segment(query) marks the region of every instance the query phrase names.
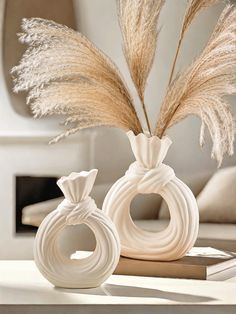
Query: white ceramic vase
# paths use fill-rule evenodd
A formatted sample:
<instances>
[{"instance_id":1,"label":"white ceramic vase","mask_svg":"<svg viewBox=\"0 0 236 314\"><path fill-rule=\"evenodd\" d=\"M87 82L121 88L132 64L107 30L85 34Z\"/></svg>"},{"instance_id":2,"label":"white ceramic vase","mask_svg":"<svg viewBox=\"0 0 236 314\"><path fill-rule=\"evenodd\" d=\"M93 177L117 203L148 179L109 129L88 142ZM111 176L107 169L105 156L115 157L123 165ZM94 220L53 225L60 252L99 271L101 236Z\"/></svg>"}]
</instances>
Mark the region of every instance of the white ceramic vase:
<instances>
[{"instance_id":1,"label":"white ceramic vase","mask_svg":"<svg viewBox=\"0 0 236 314\"><path fill-rule=\"evenodd\" d=\"M34 250L34 257L36 265L45 278L49 280L54 286L69 288L87 288L96 287L103 283L113 272L116 267L119 260L120 252L120 244L118 234L113 223L108 216L98 209L93 199L89 195L94 183L98 171L94 169L88 172L72 173L70 176L62 178L57 182L65 197L61 204L44 219L40 226L36 235ZM61 251L58 244L58 237L60 232L68 225L76 225L78 224L86 224L94 233L96 240L96 247L92 255L82 259L72 260L70 256L65 256ZM83 241L83 239L78 239L78 241Z\"/></svg>"},{"instance_id":2,"label":"white ceramic vase","mask_svg":"<svg viewBox=\"0 0 236 314\"><path fill-rule=\"evenodd\" d=\"M199 225L199 214L197 204L194 196L191 191L181 180L176 177L172 168L164 164L163 161L172 142L168 136L161 139L156 136L149 137L142 133L135 136L133 132L129 131L127 133L136 161L131 164L128 170L123 177L118 180L112 187L105 198L103 206L103 211L109 215L115 224L120 237L121 245L121 255L133 258L151 260L169 261L178 259L184 256L193 246L197 238ZM160 194L167 203L170 213L170 221L167 227L163 231L157 232L151 232L141 229L135 225L130 215L130 205L133 198L139 193L144 194L154 193Z\"/></svg>"}]
</instances>

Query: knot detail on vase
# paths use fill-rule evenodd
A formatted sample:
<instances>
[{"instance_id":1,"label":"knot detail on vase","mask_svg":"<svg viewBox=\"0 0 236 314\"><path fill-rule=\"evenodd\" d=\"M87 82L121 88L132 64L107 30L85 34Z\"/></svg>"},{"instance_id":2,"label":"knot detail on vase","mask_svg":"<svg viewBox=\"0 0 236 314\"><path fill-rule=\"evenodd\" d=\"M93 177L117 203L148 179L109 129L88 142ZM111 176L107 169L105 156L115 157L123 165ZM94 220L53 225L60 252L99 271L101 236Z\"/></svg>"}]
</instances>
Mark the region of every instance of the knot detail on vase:
<instances>
[{"instance_id":1,"label":"knot detail on vase","mask_svg":"<svg viewBox=\"0 0 236 314\"><path fill-rule=\"evenodd\" d=\"M137 185L137 192L142 193L151 193L155 190L157 192L162 190L165 186L168 183L173 179L175 178L175 173L173 169L169 166L166 165L162 163L157 166L158 167L152 168L150 169L145 167L141 164L139 162L135 161L135 162L131 164L125 175L126 175L129 181L131 181Z\"/></svg>"},{"instance_id":2,"label":"knot detail on vase","mask_svg":"<svg viewBox=\"0 0 236 314\"><path fill-rule=\"evenodd\" d=\"M97 208L97 207L94 200L90 197L85 197L87 198L83 200L78 203L74 203L66 199L65 198L62 202L57 208L58 211L61 215L66 216L66 224L69 225L73 225L85 223L86 221Z\"/></svg>"}]
</instances>

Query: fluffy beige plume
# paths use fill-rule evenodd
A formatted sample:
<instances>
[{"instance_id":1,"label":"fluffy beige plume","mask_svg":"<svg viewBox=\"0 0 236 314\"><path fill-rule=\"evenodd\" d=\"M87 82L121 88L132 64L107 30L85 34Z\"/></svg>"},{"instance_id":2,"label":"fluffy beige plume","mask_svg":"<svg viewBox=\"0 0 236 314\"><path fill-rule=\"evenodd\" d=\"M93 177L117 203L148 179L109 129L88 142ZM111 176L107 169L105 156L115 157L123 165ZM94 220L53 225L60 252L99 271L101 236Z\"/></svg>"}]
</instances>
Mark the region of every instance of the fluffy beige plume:
<instances>
[{"instance_id":1,"label":"fluffy beige plume","mask_svg":"<svg viewBox=\"0 0 236 314\"><path fill-rule=\"evenodd\" d=\"M207 8L219 2L219 0L189 0L188 3L187 8L184 19L183 23L183 27L182 32L184 34L191 24L194 19L202 9Z\"/></svg>"},{"instance_id":2,"label":"fluffy beige plume","mask_svg":"<svg viewBox=\"0 0 236 314\"><path fill-rule=\"evenodd\" d=\"M233 154L233 144L235 133L235 122L228 103L222 97L232 94L236 92L236 88L234 84L236 77L236 9L228 4L221 15L210 39L206 47L198 59L182 74L174 80L169 89L162 105L155 134L161 137L165 134L166 130L181 120L192 114L199 116L202 121L202 125L200 139L200 143L204 144L204 132L205 126L207 126L213 142L212 157L217 159L219 166L225 153Z\"/></svg>"},{"instance_id":3,"label":"fluffy beige plume","mask_svg":"<svg viewBox=\"0 0 236 314\"><path fill-rule=\"evenodd\" d=\"M144 95L146 83L153 61L155 54L158 30L157 32L157 23L160 12L165 0L118 0L118 13L120 25L123 37L124 47L124 52L131 76L136 88L143 106L145 116L150 134L151 131L146 110L144 103Z\"/></svg>"},{"instance_id":4,"label":"fluffy beige plume","mask_svg":"<svg viewBox=\"0 0 236 314\"><path fill-rule=\"evenodd\" d=\"M202 10L207 8L219 2L219 0L188 0L187 6L185 14L183 21L179 39L173 63L171 70L169 81L169 86L172 81L176 64L180 49L184 36L185 33L191 24L194 19Z\"/></svg>"},{"instance_id":5,"label":"fluffy beige plume","mask_svg":"<svg viewBox=\"0 0 236 314\"><path fill-rule=\"evenodd\" d=\"M86 38L79 33L57 23L38 18L23 19L22 28L24 33L20 35L20 41L29 45L29 47L23 56L19 65L12 69L12 73L16 75L14 92L25 90L31 90L28 99L35 115L62 114L66 116L65 122L70 124L70 128L62 135L58 137L58 139L82 129L94 126L107 125L121 128L127 130L131 129L136 134L142 132L142 128L134 107L132 99L119 71L112 61Z\"/></svg>"}]
</instances>

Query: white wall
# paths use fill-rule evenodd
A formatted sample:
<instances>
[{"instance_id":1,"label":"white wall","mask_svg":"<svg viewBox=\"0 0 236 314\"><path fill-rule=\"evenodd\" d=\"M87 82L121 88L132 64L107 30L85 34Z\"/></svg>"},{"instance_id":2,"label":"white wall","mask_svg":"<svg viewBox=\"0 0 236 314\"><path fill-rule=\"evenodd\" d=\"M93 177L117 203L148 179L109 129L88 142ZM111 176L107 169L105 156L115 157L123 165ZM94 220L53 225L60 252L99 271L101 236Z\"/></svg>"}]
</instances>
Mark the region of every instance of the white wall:
<instances>
[{"instance_id":1,"label":"white wall","mask_svg":"<svg viewBox=\"0 0 236 314\"><path fill-rule=\"evenodd\" d=\"M47 146L48 139L60 131L56 121L51 119L38 121L17 115L10 104L2 74L4 72L0 63L0 205L0 259L7 258L32 258L32 247L33 241L32 237L19 236L15 237L14 232L14 174L37 174L42 175L57 174L66 174L73 170L92 167L90 146L87 132L52 147ZM132 85L122 52L121 43L121 37L116 16L115 0L75 0L79 30L87 36L100 48L104 50L117 63L130 85L132 93L136 94ZM178 34L185 5L185 0L173 1L167 0L167 4L162 14L161 19L162 30L158 45L158 51L153 69L149 78L146 96L148 110L153 126L164 93L175 48ZM210 159L210 147L208 143L202 152L198 145L199 129L199 121L194 118L189 118L172 129L169 134L174 142L169 152L166 162L173 166L178 174L202 172L216 169L216 163ZM100 171L98 176L97 183L113 181L123 174L133 157L126 136L122 131L109 129L98 129L97 134L96 145L94 146L95 158L95 165ZM203 14L195 22L184 43L181 56L177 68L182 68L191 62L192 58L196 56L205 43L221 9L220 5ZM236 164L236 157L225 160L224 165ZM3 0L0 0L0 14L3 14ZM231 102L235 102L234 97ZM0 37L2 33L0 29Z\"/></svg>"}]
</instances>

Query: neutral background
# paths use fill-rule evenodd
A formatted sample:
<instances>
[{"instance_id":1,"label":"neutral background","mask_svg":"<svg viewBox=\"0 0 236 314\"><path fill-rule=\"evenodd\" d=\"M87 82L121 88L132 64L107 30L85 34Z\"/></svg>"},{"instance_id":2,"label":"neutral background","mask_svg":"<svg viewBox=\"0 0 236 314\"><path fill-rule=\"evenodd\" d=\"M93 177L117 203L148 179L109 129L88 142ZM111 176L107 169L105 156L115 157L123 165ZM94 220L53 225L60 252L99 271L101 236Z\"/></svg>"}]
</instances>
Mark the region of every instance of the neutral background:
<instances>
[{"instance_id":1,"label":"neutral background","mask_svg":"<svg viewBox=\"0 0 236 314\"><path fill-rule=\"evenodd\" d=\"M160 23L161 31L157 48L157 52L153 69L149 78L146 93L146 103L148 108L148 112L153 128L155 125L157 116L163 96L165 92L171 65L177 44L178 36L181 25L181 20L185 9L186 1L182 0L177 1L167 0L161 15ZM115 1L105 0L90 1L84 0L75 0L76 10L77 14L78 28L100 48L104 50L119 66L128 82L135 98L136 95L135 91L131 82L125 61L122 52L120 32L116 16L116 8ZM216 163L210 159L211 144L208 140L203 150L199 147L199 134L200 122L197 118L191 117L172 128L168 133L172 139L173 143L166 160L176 171L180 175L186 174L187 175L201 172L212 171L216 169ZM129 149L127 139L122 132L111 132L111 130L98 130L98 138L96 142L96 150L97 154L96 165L101 169L100 180L104 181L116 179L129 163L130 159ZM220 4L204 12L196 19L186 37L181 51L179 60L177 64L177 70L183 69L197 57L206 43L218 17L224 5ZM236 157L231 158L226 158L223 166L236 164ZM231 102L233 106L234 112L236 112L235 100L232 96ZM136 101L138 110L140 107L138 101Z\"/></svg>"},{"instance_id":2,"label":"neutral background","mask_svg":"<svg viewBox=\"0 0 236 314\"><path fill-rule=\"evenodd\" d=\"M21 115L15 111L16 104L11 103L5 83L3 72L3 60L0 64L0 169L1 176L0 181L0 258L24 258L31 255L33 238L24 236L14 236L14 174L33 175L58 175L67 174L72 170L76 171L97 167L99 171L97 183L113 182L123 174L133 158L126 135L122 131L102 128L92 132L88 131L82 133L54 146L47 146L48 139L60 131L56 120L47 120L35 121L29 116ZM77 28L113 59L119 67L127 80L136 101L137 109L141 115L135 91L129 76L122 51L121 42L121 36L116 15L116 9L115 0L74 0ZM162 28L158 43L158 48L153 69L149 78L146 93L146 102L151 121L154 128L158 111L165 91L176 46L182 18L187 0L167 0L166 5L161 15L160 24ZM173 142L165 162L171 165L179 176L193 175L196 173L214 171L217 163L210 158L211 144L208 140L202 151L199 146L199 133L200 123L197 118L192 117L173 127L168 133ZM204 46L222 9L222 3L200 15L193 24L185 39L177 66L178 70L185 68L197 56ZM225 159L223 166L236 164L236 156ZM4 0L0 0L0 22L3 18ZM234 112L236 112L235 98L231 97ZM0 36L5 32L3 27Z\"/></svg>"}]
</instances>

